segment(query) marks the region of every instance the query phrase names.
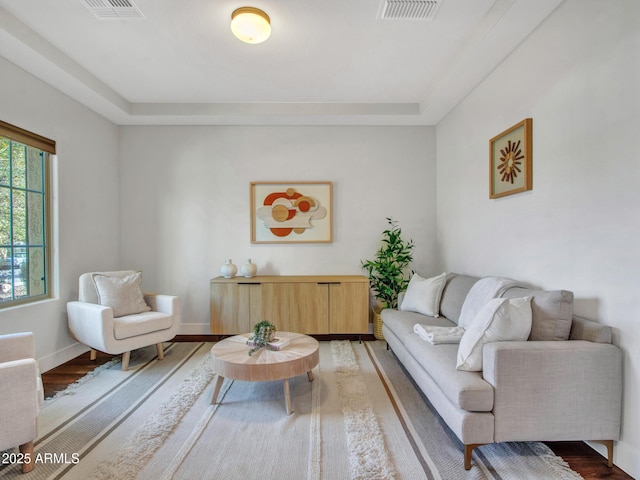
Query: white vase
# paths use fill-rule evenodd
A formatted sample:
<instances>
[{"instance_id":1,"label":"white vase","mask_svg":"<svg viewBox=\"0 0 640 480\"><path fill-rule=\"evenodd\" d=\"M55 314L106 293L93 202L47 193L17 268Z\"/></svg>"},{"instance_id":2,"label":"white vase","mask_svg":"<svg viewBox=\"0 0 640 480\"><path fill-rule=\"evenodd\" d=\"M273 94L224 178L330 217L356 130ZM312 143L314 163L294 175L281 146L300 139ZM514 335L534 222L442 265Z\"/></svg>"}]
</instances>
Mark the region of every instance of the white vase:
<instances>
[{"instance_id":1,"label":"white vase","mask_svg":"<svg viewBox=\"0 0 640 480\"><path fill-rule=\"evenodd\" d=\"M256 275L257 271L257 266L251 262L251 261L250 257L245 264L241 266L240 271L241 274L246 278L250 278Z\"/></svg>"},{"instance_id":2,"label":"white vase","mask_svg":"<svg viewBox=\"0 0 640 480\"><path fill-rule=\"evenodd\" d=\"M226 278L231 278L236 276L238 270L235 264L233 264L231 259L227 259L225 263L221 268L220 270L222 275Z\"/></svg>"}]
</instances>

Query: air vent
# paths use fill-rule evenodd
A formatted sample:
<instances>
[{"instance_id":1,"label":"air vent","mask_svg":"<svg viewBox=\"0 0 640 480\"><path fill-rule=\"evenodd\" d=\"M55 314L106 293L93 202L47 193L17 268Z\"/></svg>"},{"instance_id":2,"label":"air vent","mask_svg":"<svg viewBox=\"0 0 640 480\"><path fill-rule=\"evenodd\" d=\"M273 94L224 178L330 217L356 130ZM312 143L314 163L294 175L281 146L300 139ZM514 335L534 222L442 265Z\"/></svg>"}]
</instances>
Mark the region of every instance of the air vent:
<instances>
[{"instance_id":1,"label":"air vent","mask_svg":"<svg viewBox=\"0 0 640 480\"><path fill-rule=\"evenodd\" d=\"M443 0L383 0L379 17L383 19L421 20L432 20Z\"/></svg>"},{"instance_id":2,"label":"air vent","mask_svg":"<svg viewBox=\"0 0 640 480\"><path fill-rule=\"evenodd\" d=\"M83 2L88 9L100 20L113 20L136 19L144 19L145 17L137 6L130 0L83 0Z\"/></svg>"}]
</instances>

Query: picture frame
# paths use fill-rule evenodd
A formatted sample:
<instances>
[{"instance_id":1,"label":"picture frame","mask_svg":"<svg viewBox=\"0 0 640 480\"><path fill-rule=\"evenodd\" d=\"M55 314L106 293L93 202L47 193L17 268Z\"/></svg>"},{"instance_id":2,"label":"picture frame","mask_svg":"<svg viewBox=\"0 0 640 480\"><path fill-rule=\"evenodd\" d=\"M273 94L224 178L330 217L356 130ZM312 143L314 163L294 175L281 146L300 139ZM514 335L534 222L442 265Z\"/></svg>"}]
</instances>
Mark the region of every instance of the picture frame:
<instances>
[{"instance_id":1,"label":"picture frame","mask_svg":"<svg viewBox=\"0 0 640 480\"><path fill-rule=\"evenodd\" d=\"M250 199L251 243L257 244L266 243L274 244L279 243L332 243L332 181L295 181L291 182L281 181L268 182L252 181L250 185Z\"/></svg>"},{"instance_id":2,"label":"picture frame","mask_svg":"<svg viewBox=\"0 0 640 480\"><path fill-rule=\"evenodd\" d=\"M489 142L490 198L495 199L532 189L532 118L527 118L492 138Z\"/></svg>"}]
</instances>

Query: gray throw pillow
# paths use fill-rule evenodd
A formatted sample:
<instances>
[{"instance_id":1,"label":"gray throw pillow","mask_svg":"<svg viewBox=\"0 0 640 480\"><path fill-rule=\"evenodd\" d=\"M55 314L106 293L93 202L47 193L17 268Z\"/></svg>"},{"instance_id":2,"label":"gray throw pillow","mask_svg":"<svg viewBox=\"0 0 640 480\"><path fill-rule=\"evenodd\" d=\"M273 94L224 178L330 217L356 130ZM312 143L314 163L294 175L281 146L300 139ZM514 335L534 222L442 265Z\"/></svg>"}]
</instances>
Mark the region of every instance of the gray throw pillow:
<instances>
[{"instance_id":1,"label":"gray throw pillow","mask_svg":"<svg viewBox=\"0 0 640 480\"><path fill-rule=\"evenodd\" d=\"M571 328L573 315L573 292L564 290L550 291L537 290L515 287L506 291L503 295L504 298L513 298L530 296L533 297L531 302L532 316L532 326L529 340L568 340Z\"/></svg>"}]
</instances>

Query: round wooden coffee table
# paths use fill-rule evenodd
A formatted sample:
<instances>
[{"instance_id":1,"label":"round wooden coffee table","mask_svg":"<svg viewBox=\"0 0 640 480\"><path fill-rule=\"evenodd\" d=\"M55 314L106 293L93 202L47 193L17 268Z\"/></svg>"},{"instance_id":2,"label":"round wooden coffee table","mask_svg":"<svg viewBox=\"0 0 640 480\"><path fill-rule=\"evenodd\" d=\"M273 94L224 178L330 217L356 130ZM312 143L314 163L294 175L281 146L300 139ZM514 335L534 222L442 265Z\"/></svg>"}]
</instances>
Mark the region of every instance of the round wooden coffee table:
<instances>
[{"instance_id":1,"label":"round wooden coffee table","mask_svg":"<svg viewBox=\"0 0 640 480\"><path fill-rule=\"evenodd\" d=\"M289 379L302 374L306 373L309 381L313 381L312 369L319 363L319 343L313 338L303 334L277 331L276 337L289 339L290 344L280 350L270 350L263 348L249 356L248 352L252 348L245 344L250 334L237 335L223 340L215 344L211 350L211 358L213 371L218 375L213 394L211 404L216 403L224 378L245 381L271 381L284 380L285 405L287 414L292 414L290 395Z\"/></svg>"}]
</instances>

